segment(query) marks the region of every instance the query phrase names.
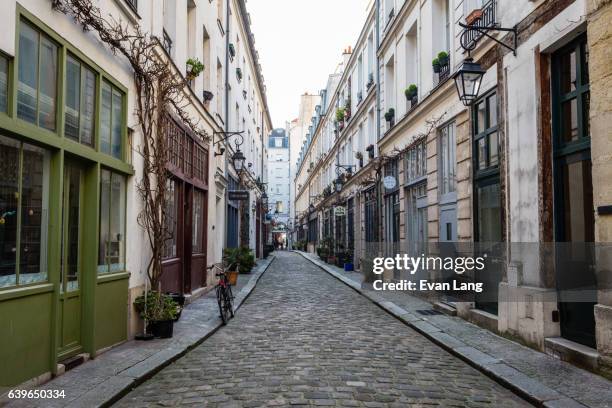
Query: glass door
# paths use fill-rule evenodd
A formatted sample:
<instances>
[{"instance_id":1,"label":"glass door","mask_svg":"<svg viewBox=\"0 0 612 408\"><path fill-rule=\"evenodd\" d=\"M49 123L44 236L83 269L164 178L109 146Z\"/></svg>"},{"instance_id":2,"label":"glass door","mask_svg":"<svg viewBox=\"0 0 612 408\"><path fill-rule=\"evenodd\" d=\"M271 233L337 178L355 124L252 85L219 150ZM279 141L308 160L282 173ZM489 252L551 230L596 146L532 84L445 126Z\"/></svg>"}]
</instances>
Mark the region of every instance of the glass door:
<instances>
[{"instance_id":1,"label":"glass door","mask_svg":"<svg viewBox=\"0 0 612 408\"><path fill-rule=\"evenodd\" d=\"M59 351L58 356L60 360L70 357L81 351L81 323L82 317L81 300L81 249L80 244L81 240L83 173L82 169L75 164L66 161L64 172L62 215L61 267L60 286L60 314Z\"/></svg>"},{"instance_id":2,"label":"glass door","mask_svg":"<svg viewBox=\"0 0 612 408\"><path fill-rule=\"evenodd\" d=\"M588 72L588 53L586 36L582 36L553 55L553 114L555 203L554 201L556 250L555 268L560 316L561 334L564 338L595 348L596 344L595 332L594 306L597 301L597 285L594 267L594 211L589 119L590 94Z\"/></svg>"}]
</instances>

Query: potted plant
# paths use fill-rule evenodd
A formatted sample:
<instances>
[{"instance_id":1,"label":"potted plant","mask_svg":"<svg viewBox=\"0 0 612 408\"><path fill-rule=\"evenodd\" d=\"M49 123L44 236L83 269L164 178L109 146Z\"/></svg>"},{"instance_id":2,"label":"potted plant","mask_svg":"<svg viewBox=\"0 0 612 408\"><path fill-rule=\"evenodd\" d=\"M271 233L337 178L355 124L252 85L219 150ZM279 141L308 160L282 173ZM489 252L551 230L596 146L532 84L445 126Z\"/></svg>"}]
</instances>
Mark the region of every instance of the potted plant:
<instances>
[{"instance_id":1,"label":"potted plant","mask_svg":"<svg viewBox=\"0 0 612 408\"><path fill-rule=\"evenodd\" d=\"M434 58L432 61L433 72L436 73L440 73L441 69L441 65L439 59L440 58ZM408 99L410 99L409 97Z\"/></svg>"},{"instance_id":2,"label":"potted plant","mask_svg":"<svg viewBox=\"0 0 612 408\"><path fill-rule=\"evenodd\" d=\"M346 253L346 256L344 260L344 270L347 272L354 271L353 256L352 250L348 250Z\"/></svg>"},{"instance_id":3,"label":"potted plant","mask_svg":"<svg viewBox=\"0 0 612 408\"><path fill-rule=\"evenodd\" d=\"M229 53L232 58L234 58L236 53L235 48L232 42L231 44L230 42L229 47Z\"/></svg>"},{"instance_id":4,"label":"potted plant","mask_svg":"<svg viewBox=\"0 0 612 408\"><path fill-rule=\"evenodd\" d=\"M414 107L418 102L418 88L416 84L411 84L405 91L405 95L407 99L407 100L411 102L411 106Z\"/></svg>"},{"instance_id":5,"label":"potted plant","mask_svg":"<svg viewBox=\"0 0 612 408\"><path fill-rule=\"evenodd\" d=\"M359 167L362 168L363 166L363 153L359 151L358 150L355 154L355 158L357 159L359 163Z\"/></svg>"},{"instance_id":6,"label":"potted plant","mask_svg":"<svg viewBox=\"0 0 612 408\"><path fill-rule=\"evenodd\" d=\"M416 96L418 92L418 86L417 88L416 84L412 84L407 88L405 90L405 95L407 99L407 100L411 101L412 100L414 96Z\"/></svg>"},{"instance_id":7,"label":"potted plant","mask_svg":"<svg viewBox=\"0 0 612 408\"><path fill-rule=\"evenodd\" d=\"M255 265L255 257L252 250L247 247L240 247L238 250L238 255L239 273L246 274L250 273L252 269Z\"/></svg>"},{"instance_id":8,"label":"potted plant","mask_svg":"<svg viewBox=\"0 0 612 408\"><path fill-rule=\"evenodd\" d=\"M178 321L179 320L182 313L182 311L184 307L186 298L183 294L175 292L166 292L166 295L171 297L173 301L177 304L177 313L175 318L174 321Z\"/></svg>"},{"instance_id":9,"label":"potted plant","mask_svg":"<svg viewBox=\"0 0 612 408\"><path fill-rule=\"evenodd\" d=\"M178 310L178 305L174 302L170 296L154 291L150 291L134 299L134 305L143 319L148 322L147 330L152 333L155 337L164 338L171 338L173 334L173 326Z\"/></svg>"},{"instance_id":10,"label":"potted plant","mask_svg":"<svg viewBox=\"0 0 612 408\"><path fill-rule=\"evenodd\" d=\"M236 68L236 74L239 81L243 80L242 79L242 72L241 68L237 67L239 68Z\"/></svg>"},{"instance_id":11,"label":"potted plant","mask_svg":"<svg viewBox=\"0 0 612 408\"><path fill-rule=\"evenodd\" d=\"M368 155L369 159L373 159L375 154L374 144L370 144L366 149L366 150L368 153Z\"/></svg>"},{"instance_id":12,"label":"potted plant","mask_svg":"<svg viewBox=\"0 0 612 408\"><path fill-rule=\"evenodd\" d=\"M336 120L339 124L340 123L344 122L345 116L345 108L341 107L338 107L336 111Z\"/></svg>"},{"instance_id":13,"label":"potted plant","mask_svg":"<svg viewBox=\"0 0 612 408\"><path fill-rule=\"evenodd\" d=\"M201 74L201 73L204 69L204 64L196 58L189 58L186 63L187 67L186 78L189 82L190 81L194 79Z\"/></svg>"},{"instance_id":14,"label":"potted plant","mask_svg":"<svg viewBox=\"0 0 612 408\"><path fill-rule=\"evenodd\" d=\"M477 21L481 19L483 15L483 9L481 8L476 8L478 9L474 9L471 13L466 16L466 23L469 25L474 25Z\"/></svg>"},{"instance_id":15,"label":"potted plant","mask_svg":"<svg viewBox=\"0 0 612 408\"><path fill-rule=\"evenodd\" d=\"M437 58L439 62L440 67L443 67L448 65L449 63L449 56L447 52L443 51L441 51L440 53L439 51Z\"/></svg>"},{"instance_id":16,"label":"potted plant","mask_svg":"<svg viewBox=\"0 0 612 408\"><path fill-rule=\"evenodd\" d=\"M389 125L389 127L390 127L394 126L394 122L395 114L394 108L390 108L385 114L384 116L386 121Z\"/></svg>"},{"instance_id":17,"label":"potted plant","mask_svg":"<svg viewBox=\"0 0 612 408\"><path fill-rule=\"evenodd\" d=\"M228 280L231 285L235 285L237 282L237 278L239 271L239 248L225 248L223 251L223 255L222 259Z\"/></svg>"},{"instance_id":18,"label":"potted plant","mask_svg":"<svg viewBox=\"0 0 612 408\"><path fill-rule=\"evenodd\" d=\"M357 94L358 104L361 103L363 99L363 95L362 91L359 91Z\"/></svg>"}]
</instances>

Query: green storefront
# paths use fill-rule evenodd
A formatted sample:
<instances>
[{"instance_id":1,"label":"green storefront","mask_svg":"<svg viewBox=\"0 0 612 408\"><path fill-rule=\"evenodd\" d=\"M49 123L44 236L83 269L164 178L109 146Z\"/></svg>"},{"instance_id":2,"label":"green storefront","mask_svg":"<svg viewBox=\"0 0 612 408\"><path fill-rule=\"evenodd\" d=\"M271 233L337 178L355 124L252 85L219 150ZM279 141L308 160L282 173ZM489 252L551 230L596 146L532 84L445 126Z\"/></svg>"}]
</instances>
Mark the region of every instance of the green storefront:
<instances>
[{"instance_id":1,"label":"green storefront","mask_svg":"<svg viewBox=\"0 0 612 408\"><path fill-rule=\"evenodd\" d=\"M129 161L127 125L127 90L78 50L18 5L16 20L16 54L13 59L0 52L0 359L0 389L55 371L58 363L81 353L95 354L127 338L127 303L129 274L125 266L125 241L126 185L133 171Z\"/></svg>"}]
</instances>

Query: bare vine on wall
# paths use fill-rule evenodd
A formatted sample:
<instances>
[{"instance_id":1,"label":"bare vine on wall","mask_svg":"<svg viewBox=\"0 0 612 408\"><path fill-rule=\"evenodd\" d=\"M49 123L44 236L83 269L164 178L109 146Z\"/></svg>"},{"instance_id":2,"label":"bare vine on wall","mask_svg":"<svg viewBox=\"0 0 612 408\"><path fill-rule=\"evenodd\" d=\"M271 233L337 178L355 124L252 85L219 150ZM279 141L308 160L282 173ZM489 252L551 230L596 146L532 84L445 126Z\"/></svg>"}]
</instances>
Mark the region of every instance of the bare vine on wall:
<instances>
[{"instance_id":1,"label":"bare vine on wall","mask_svg":"<svg viewBox=\"0 0 612 408\"><path fill-rule=\"evenodd\" d=\"M166 131L168 124L168 114L175 114L203 143L209 143L210 139L209 134L185 111L190 103L188 96L188 82L169 60L160 42L156 37L141 30L140 26L123 22L108 15L103 15L100 9L93 4L92 0L50 0L53 9L70 17L86 32L93 32L109 49L115 55L119 55L126 59L132 70L135 89L135 116L142 135L142 141L134 150L142 157L143 167L143 178L137 181L137 190L143 202L143 209L138 215L138 223L146 231L152 254L147 266L147 274L152 288L159 288L163 272L162 259L165 245L172 233L167 224L168 181L169 175L167 167L169 158L169 149Z\"/></svg>"}]
</instances>

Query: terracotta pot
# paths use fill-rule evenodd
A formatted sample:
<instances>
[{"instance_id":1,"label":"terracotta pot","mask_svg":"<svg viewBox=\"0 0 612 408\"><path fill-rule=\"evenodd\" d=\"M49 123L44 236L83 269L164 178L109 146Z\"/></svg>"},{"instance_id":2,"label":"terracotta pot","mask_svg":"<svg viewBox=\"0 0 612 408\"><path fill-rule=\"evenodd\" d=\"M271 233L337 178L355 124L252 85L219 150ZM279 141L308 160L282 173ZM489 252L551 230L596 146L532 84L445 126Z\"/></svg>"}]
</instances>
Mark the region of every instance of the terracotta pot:
<instances>
[{"instance_id":1,"label":"terracotta pot","mask_svg":"<svg viewBox=\"0 0 612 408\"><path fill-rule=\"evenodd\" d=\"M481 9L474 9L466 18L466 22L468 25L472 25L476 22L481 18L483 14L483 10Z\"/></svg>"}]
</instances>

